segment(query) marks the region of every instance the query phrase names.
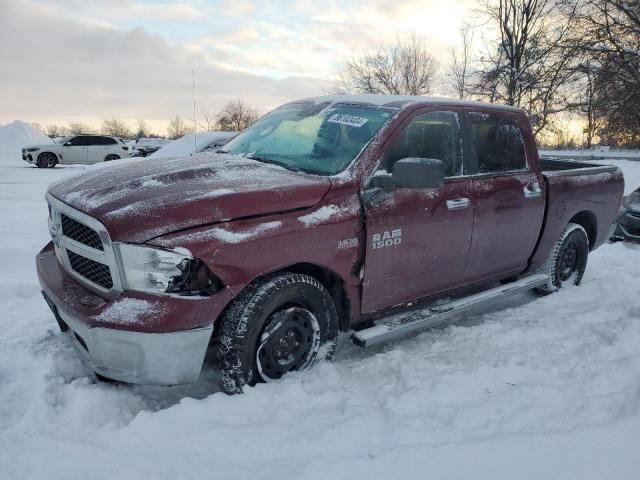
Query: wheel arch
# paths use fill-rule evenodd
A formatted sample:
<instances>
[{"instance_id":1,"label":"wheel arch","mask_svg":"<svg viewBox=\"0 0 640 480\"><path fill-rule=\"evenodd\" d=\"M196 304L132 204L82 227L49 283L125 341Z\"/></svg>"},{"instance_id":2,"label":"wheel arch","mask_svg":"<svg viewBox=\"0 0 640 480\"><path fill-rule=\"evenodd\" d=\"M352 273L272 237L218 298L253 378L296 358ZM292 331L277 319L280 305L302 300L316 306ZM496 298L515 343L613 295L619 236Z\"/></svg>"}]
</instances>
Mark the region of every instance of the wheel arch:
<instances>
[{"instance_id":1,"label":"wheel arch","mask_svg":"<svg viewBox=\"0 0 640 480\"><path fill-rule=\"evenodd\" d=\"M593 250L596 244L597 236L597 219L596 215L592 211L584 210L574 215L567 223L574 223L579 225L584 228L587 234L589 245L589 251Z\"/></svg>"},{"instance_id":2,"label":"wheel arch","mask_svg":"<svg viewBox=\"0 0 640 480\"><path fill-rule=\"evenodd\" d=\"M254 278L239 291L235 293L234 297L238 298L246 289L251 287L264 278L283 273L294 273L307 275L315 279L325 287L333 299L338 316L339 328L340 331L348 331L351 325L352 309L352 301L346 288L344 280L335 272L323 266L308 262L299 262L264 273ZM216 321L214 324L214 329L213 336L216 337L219 332L219 327L222 322ZM220 315L220 319L224 316L226 311L233 306L233 299L225 308Z\"/></svg>"},{"instance_id":3,"label":"wheel arch","mask_svg":"<svg viewBox=\"0 0 640 480\"><path fill-rule=\"evenodd\" d=\"M57 163L59 161L59 157L57 153L53 151L49 150L45 150L43 151L38 153L37 158L38 161L42 155L49 154L54 155L55 158Z\"/></svg>"},{"instance_id":4,"label":"wheel arch","mask_svg":"<svg viewBox=\"0 0 640 480\"><path fill-rule=\"evenodd\" d=\"M345 288L344 280L336 273L328 268L311 263L301 262L279 270L276 272L289 272L307 275L316 279L328 290L334 301L338 315L339 325L340 331L346 331L350 328L352 311L350 298Z\"/></svg>"}]
</instances>

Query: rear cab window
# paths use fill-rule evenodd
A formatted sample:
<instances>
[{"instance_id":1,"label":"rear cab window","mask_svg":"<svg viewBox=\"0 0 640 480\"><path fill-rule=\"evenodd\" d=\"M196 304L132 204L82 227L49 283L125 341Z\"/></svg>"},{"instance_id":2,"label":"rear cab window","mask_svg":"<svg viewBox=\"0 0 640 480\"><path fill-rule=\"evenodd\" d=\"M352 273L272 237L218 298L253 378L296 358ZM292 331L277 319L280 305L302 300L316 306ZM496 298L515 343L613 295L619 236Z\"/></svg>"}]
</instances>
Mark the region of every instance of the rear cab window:
<instances>
[{"instance_id":1,"label":"rear cab window","mask_svg":"<svg viewBox=\"0 0 640 480\"><path fill-rule=\"evenodd\" d=\"M477 161L479 174L490 174L523 171L528 170L524 141L521 129L514 118L510 115L497 112L493 113L468 112L467 117L469 122L471 141Z\"/></svg>"}]
</instances>

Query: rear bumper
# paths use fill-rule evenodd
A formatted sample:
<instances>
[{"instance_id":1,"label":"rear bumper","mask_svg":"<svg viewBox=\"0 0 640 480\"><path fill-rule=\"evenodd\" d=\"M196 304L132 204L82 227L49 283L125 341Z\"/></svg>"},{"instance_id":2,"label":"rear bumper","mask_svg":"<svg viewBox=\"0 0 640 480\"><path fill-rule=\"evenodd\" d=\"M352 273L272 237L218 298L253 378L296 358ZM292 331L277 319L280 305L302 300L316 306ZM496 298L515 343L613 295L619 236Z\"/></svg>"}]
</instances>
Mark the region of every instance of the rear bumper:
<instances>
[{"instance_id":1,"label":"rear bumper","mask_svg":"<svg viewBox=\"0 0 640 480\"><path fill-rule=\"evenodd\" d=\"M61 329L70 335L74 345L84 360L96 373L112 379L139 384L168 385L191 383L198 380L212 332L214 322L231 298L228 288L211 297L199 298L180 298L125 292L115 299L107 300L85 289L62 270L50 243L38 255L36 261L39 280L46 300L54 314Z\"/></svg>"}]
</instances>

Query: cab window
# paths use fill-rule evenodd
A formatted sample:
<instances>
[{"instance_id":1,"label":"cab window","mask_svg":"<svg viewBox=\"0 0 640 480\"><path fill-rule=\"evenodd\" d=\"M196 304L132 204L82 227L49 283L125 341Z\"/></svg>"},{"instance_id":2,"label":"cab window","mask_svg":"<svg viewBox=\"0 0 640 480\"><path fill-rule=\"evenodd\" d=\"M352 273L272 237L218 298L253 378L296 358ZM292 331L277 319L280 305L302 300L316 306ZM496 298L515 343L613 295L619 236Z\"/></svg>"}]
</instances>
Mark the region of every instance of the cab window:
<instances>
[{"instance_id":1,"label":"cab window","mask_svg":"<svg viewBox=\"0 0 640 480\"><path fill-rule=\"evenodd\" d=\"M468 115L470 121L472 141L475 150L478 163L478 170L480 174L486 174L525 170L527 166L523 137L520 129L514 119L502 114L489 114L473 112Z\"/></svg>"},{"instance_id":2,"label":"cab window","mask_svg":"<svg viewBox=\"0 0 640 480\"><path fill-rule=\"evenodd\" d=\"M395 162L404 158L427 158L441 160L444 164L446 177L454 177L463 175L463 165L462 142L457 112L435 111L416 116L394 141L384 158L380 169L392 173Z\"/></svg>"}]
</instances>

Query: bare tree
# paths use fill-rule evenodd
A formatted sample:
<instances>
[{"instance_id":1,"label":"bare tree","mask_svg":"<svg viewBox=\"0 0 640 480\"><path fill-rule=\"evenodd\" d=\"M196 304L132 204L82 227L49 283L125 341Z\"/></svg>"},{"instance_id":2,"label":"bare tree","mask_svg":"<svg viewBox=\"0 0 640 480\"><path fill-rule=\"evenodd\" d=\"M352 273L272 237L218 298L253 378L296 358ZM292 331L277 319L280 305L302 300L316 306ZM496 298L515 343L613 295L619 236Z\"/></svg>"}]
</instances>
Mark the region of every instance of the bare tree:
<instances>
[{"instance_id":1,"label":"bare tree","mask_svg":"<svg viewBox=\"0 0 640 480\"><path fill-rule=\"evenodd\" d=\"M599 136L612 145L623 145L635 148L640 146L640 2L627 0L583 0L579 9L578 22L582 28L580 47L582 51L590 60L593 74L593 87L597 106L605 117L604 125L599 127Z\"/></svg>"},{"instance_id":2,"label":"bare tree","mask_svg":"<svg viewBox=\"0 0 640 480\"><path fill-rule=\"evenodd\" d=\"M449 51L449 61L446 76L449 84L459 99L465 99L469 88L471 74L473 35L473 30L469 25L465 23L460 30L460 42L459 46L450 46Z\"/></svg>"},{"instance_id":3,"label":"bare tree","mask_svg":"<svg viewBox=\"0 0 640 480\"><path fill-rule=\"evenodd\" d=\"M211 131L215 129L217 124L217 115L207 108L206 110L201 110L201 114L202 120L199 124L199 127L204 131Z\"/></svg>"},{"instance_id":4,"label":"bare tree","mask_svg":"<svg viewBox=\"0 0 640 480\"><path fill-rule=\"evenodd\" d=\"M578 101L573 109L583 117L586 123L583 131L586 149L591 147L597 134L606 125L606 111L604 107L602 95L598 87L598 69L588 61L576 67L583 76L577 84L578 91L577 96Z\"/></svg>"},{"instance_id":5,"label":"bare tree","mask_svg":"<svg viewBox=\"0 0 640 480\"><path fill-rule=\"evenodd\" d=\"M173 140L181 137L185 135L193 132L193 126L188 123L182 119L179 115L175 115L177 116L170 120L168 127L168 137Z\"/></svg>"},{"instance_id":6,"label":"bare tree","mask_svg":"<svg viewBox=\"0 0 640 480\"><path fill-rule=\"evenodd\" d=\"M81 122L71 122L68 126L68 130L69 134L74 135L86 133L93 133L94 130L86 124L85 124Z\"/></svg>"},{"instance_id":7,"label":"bare tree","mask_svg":"<svg viewBox=\"0 0 640 480\"><path fill-rule=\"evenodd\" d=\"M437 60L430 52L424 40L414 35L406 37L398 37L394 45L382 46L375 51L365 52L347 59L340 65L337 77L334 81L332 90L338 93L359 93L409 95L424 95L432 92L434 82L439 66Z\"/></svg>"},{"instance_id":8,"label":"bare tree","mask_svg":"<svg viewBox=\"0 0 640 480\"><path fill-rule=\"evenodd\" d=\"M249 105L240 100L235 100L227 103L217 115L217 125L220 130L227 131L241 131L257 120L258 116L257 110Z\"/></svg>"},{"instance_id":9,"label":"bare tree","mask_svg":"<svg viewBox=\"0 0 640 480\"><path fill-rule=\"evenodd\" d=\"M104 134L118 137L123 138L130 138L132 135L131 129L129 127L124 121L116 117L111 117L113 118L103 120L102 132Z\"/></svg>"},{"instance_id":10,"label":"bare tree","mask_svg":"<svg viewBox=\"0 0 640 480\"><path fill-rule=\"evenodd\" d=\"M68 130L64 127L62 127L58 125L48 125L46 128L46 134L51 138L53 138L63 136L67 134Z\"/></svg>"},{"instance_id":11,"label":"bare tree","mask_svg":"<svg viewBox=\"0 0 640 480\"><path fill-rule=\"evenodd\" d=\"M566 88L575 78L576 49L573 41L576 0L482 0L482 11L499 33L498 41L488 43L486 53L480 60L483 70L474 88L475 93L489 100L517 106L526 109L531 113L536 133L546 126L551 115L567 109L569 92ZM560 5L565 7L565 15L560 14Z\"/></svg>"},{"instance_id":12,"label":"bare tree","mask_svg":"<svg viewBox=\"0 0 640 480\"><path fill-rule=\"evenodd\" d=\"M143 120L138 120L137 123L137 130L134 136L137 138L144 138L149 137L150 133L150 129L147 123Z\"/></svg>"}]
</instances>

